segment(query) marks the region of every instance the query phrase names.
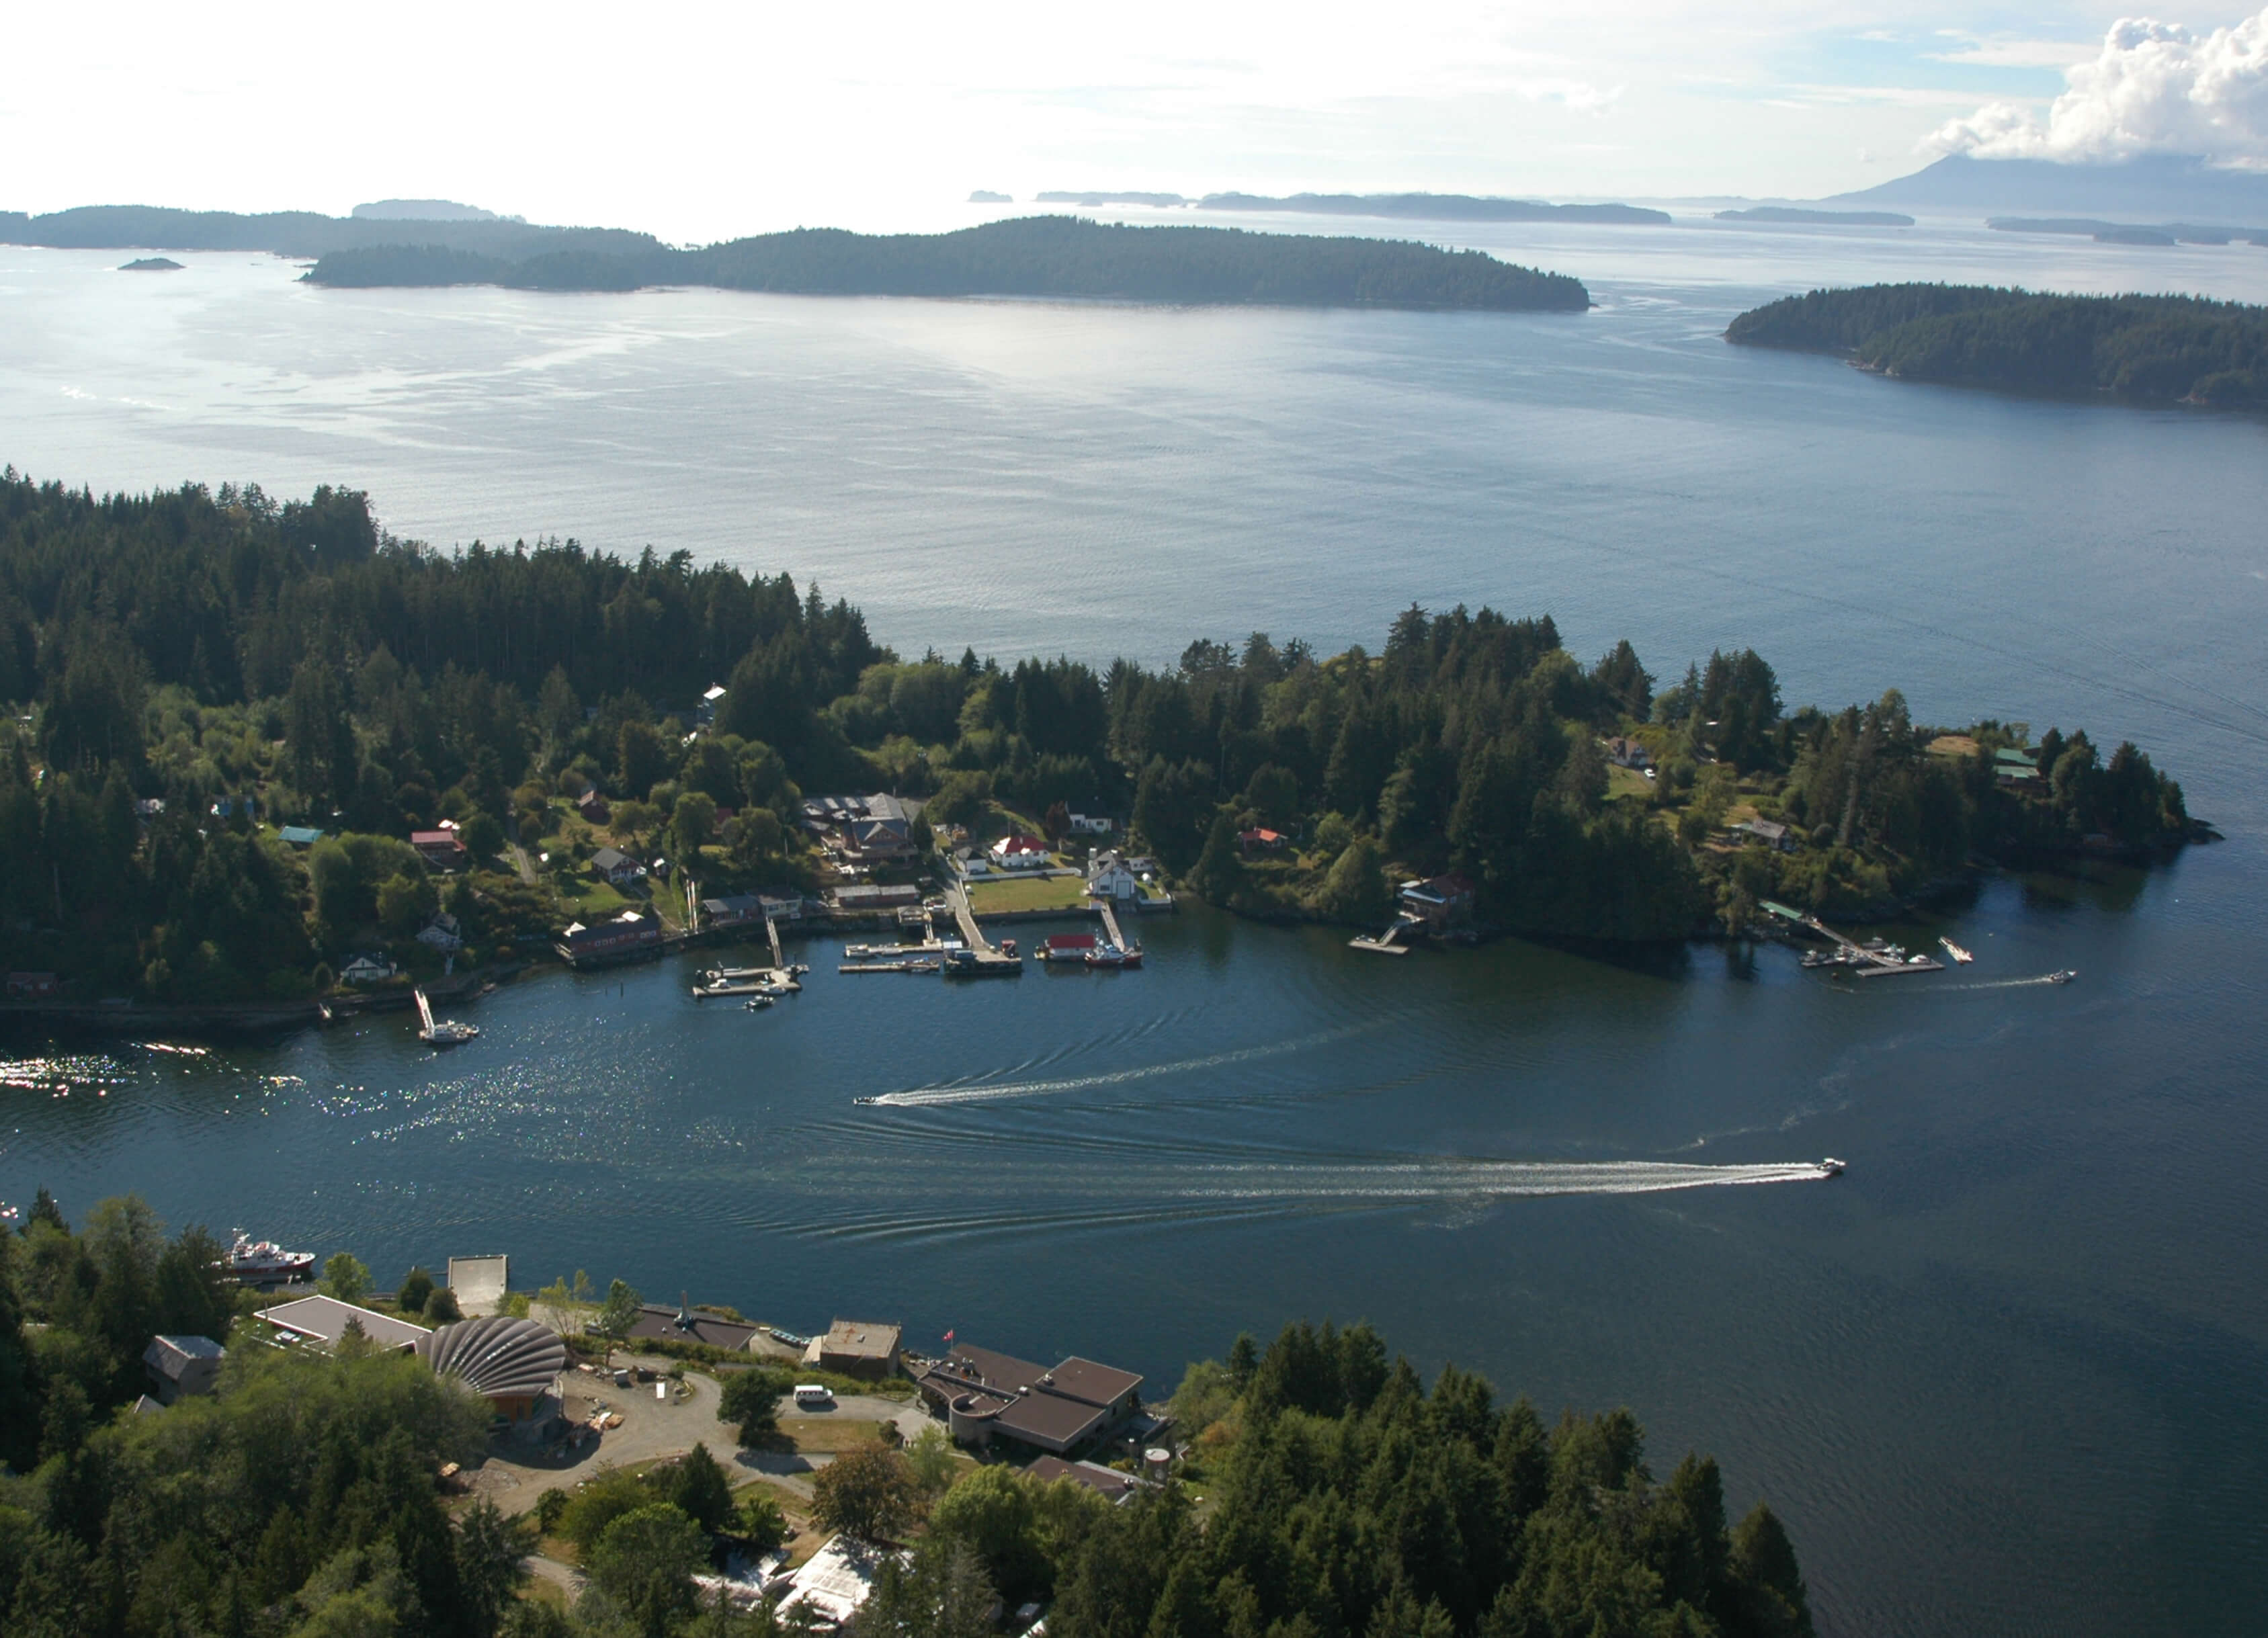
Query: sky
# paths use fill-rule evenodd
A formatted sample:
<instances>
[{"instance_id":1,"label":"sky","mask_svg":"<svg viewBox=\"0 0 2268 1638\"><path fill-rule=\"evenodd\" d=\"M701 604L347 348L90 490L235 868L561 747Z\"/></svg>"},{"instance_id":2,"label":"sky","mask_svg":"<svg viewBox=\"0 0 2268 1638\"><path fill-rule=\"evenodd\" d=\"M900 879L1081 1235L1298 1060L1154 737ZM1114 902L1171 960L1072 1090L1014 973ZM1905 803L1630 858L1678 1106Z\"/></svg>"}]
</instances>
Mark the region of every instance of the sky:
<instances>
[{"instance_id":1,"label":"sky","mask_svg":"<svg viewBox=\"0 0 2268 1638\"><path fill-rule=\"evenodd\" d=\"M1769 0L1600 0L1575 6L1437 0L1418 7L1164 0L1122 9L1029 4L817 5L656 0L642 6L409 0L352 8L242 0L217 8L135 0L52 0L13 13L0 106L0 209L43 210L95 202L335 212L384 196L450 197L536 221L637 226L685 243L800 224L914 229L956 224L975 187L1027 195L1041 188L1462 191L1538 197L1819 196L1891 180L1951 151L2079 160L2175 151L2268 169L2268 14L2235 0L2168 0L2154 18L2098 5Z\"/></svg>"}]
</instances>

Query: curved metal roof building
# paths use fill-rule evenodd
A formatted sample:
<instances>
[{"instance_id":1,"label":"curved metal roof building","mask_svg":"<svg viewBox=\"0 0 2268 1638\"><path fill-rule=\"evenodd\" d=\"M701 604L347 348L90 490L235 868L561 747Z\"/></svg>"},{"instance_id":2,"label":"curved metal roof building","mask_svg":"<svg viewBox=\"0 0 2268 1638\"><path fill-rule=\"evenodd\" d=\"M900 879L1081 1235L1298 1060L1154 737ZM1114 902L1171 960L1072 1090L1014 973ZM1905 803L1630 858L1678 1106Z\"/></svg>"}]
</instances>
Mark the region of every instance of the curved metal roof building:
<instances>
[{"instance_id":1,"label":"curved metal roof building","mask_svg":"<svg viewBox=\"0 0 2268 1638\"><path fill-rule=\"evenodd\" d=\"M475 1392L493 1401L530 1402L549 1390L567 1363L566 1347L556 1333L532 1320L507 1316L486 1316L445 1325L419 1340L416 1349L438 1376L455 1376Z\"/></svg>"}]
</instances>

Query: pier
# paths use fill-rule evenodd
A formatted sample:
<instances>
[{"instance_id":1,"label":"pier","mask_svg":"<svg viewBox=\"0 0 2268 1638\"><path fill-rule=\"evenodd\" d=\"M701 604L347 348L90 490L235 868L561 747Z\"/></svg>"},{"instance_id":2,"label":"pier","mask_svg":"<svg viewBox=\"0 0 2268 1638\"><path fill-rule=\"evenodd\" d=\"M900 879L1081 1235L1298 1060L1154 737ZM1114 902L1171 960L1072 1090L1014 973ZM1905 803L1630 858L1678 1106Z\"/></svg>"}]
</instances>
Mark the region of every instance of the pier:
<instances>
[{"instance_id":1,"label":"pier","mask_svg":"<svg viewBox=\"0 0 2268 1638\"><path fill-rule=\"evenodd\" d=\"M966 948L946 967L946 973L968 975L1005 975L1009 971L1020 972L1023 965L1020 958L1002 954L984 938L969 905L964 883L952 882L946 887L946 900L956 917Z\"/></svg>"},{"instance_id":2,"label":"pier","mask_svg":"<svg viewBox=\"0 0 2268 1638\"><path fill-rule=\"evenodd\" d=\"M1138 946L1125 937L1121 929L1113 904L1108 898L1094 900L1111 944L1121 950L1130 952L1138 950Z\"/></svg>"},{"instance_id":3,"label":"pier","mask_svg":"<svg viewBox=\"0 0 2268 1638\"><path fill-rule=\"evenodd\" d=\"M1412 946L1400 941L1405 934L1411 932L1424 925L1418 918L1405 914L1401 916L1382 934L1377 937L1358 936L1349 940L1349 947L1397 957L1407 955Z\"/></svg>"},{"instance_id":4,"label":"pier","mask_svg":"<svg viewBox=\"0 0 2268 1638\"><path fill-rule=\"evenodd\" d=\"M1806 956L1805 966L1842 967L1861 979L1898 974L1944 971L1944 964L1925 955L1909 959L1893 954L1887 948L1869 947L1826 925L1816 916L1771 900L1763 900L1760 907L1770 914L1822 936L1836 946L1834 953Z\"/></svg>"}]
</instances>

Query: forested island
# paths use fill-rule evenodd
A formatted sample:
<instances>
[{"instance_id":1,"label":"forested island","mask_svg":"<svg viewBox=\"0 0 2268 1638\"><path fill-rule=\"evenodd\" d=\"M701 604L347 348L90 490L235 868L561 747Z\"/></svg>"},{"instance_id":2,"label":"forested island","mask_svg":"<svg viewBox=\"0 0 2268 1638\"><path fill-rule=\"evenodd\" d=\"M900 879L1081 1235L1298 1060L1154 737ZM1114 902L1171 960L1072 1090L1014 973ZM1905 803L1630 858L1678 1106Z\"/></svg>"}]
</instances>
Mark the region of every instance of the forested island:
<instances>
[{"instance_id":1,"label":"forested island","mask_svg":"<svg viewBox=\"0 0 2268 1638\"><path fill-rule=\"evenodd\" d=\"M562 249L516 261L438 245L392 245L328 253L306 276L314 283L353 287L490 283L532 289L622 290L670 283L797 294L1077 297L1208 304L1229 303L1509 311L1586 311L1591 303L1579 280L1507 264L1477 251L1452 252L1412 242L1257 233L1205 227L1130 227L1057 216L1002 221L940 234L864 235L838 230L794 230L692 250L656 249L634 253Z\"/></svg>"},{"instance_id":2,"label":"forested island","mask_svg":"<svg viewBox=\"0 0 2268 1638\"><path fill-rule=\"evenodd\" d=\"M1713 219L1786 224L1911 227L1916 219L1902 213L1881 211L1845 211L1791 207L1762 206L1718 210Z\"/></svg>"},{"instance_id":3,"label":"forested island","mask_svg":"<svg viewBox=\"0 0 2268 1638\"><path fill-rule=\"evenodd\" d=\"M1563 649L1551 620L1410 608L1378 650L1319 656L1300 642L1198 640L1173 665L893 654L845 602L681 553L625 559L556 541L446 554L381 535L362 494L331 488L283 503L251 487L97 497L8 473L0 488L0 912L15 965L54 971L69 995L193 1003L316 995L351 952L377 946L438 966L415 936L446 909L474 959L502 960L616 900L586 878L596 844L681 859L713 891L787 889L815 880L802 793L886 790L927 799L917 833L1064 833L1067 808L1117 813L1169 871L1211 902L1251 915L1381 925L1397 880L1456 870L1471 881L1477 929L1605 942L1665 941L1749 927L1764 897L1840 914L1876 914L1986 857L2017 864L2088 851L2144 856L2191 834L2180 789L2130 744L2105 754L2084 734L1986 721L1952 734L1916 724L1895 689L1865 707L1786 709L1771 668L1750 650L1716 652L1661 688L1626 642L1587 667ZM470 869L435 874L407 839L445 820L458 826ZM587 796L610 811L600 833L578 815ZM711 722L694 705L721 682Z\"/></svg>"},{"instance_id":4,"label":"forested island","mask_svg":"<svg viewBox=\"0 0 2268 1638\"><path fill-rule=\"evenodd\" d=\"M2132 400L2246 409L2268 406L2268 308L2180 296L2068 297L1993 287L1909 283L1810 291L1739 314L1725 334L1733 343L1840 353L1864 368L1898 378L2053 395L2102 394Z\"/></svg>"},{"instance_id":5,"label":"forested island","mask_svg":"<svg viewBox=\"0 0 2268 1638\"><path fill-rule=\"evenodd\" d=\"M515 260L550 251L592 251L630 255L662 249L660 242L650 234L612 229L544 226L504 218L411 221L385 217L335 217L303 211L247 214L132 205L81 207L45 214L0 211L0 243L60 248L262 252L304 260L346 248L394 243L414 232L419 242Z\"/></svg>"},{"instance_id":6,"label":"forested island","mask_svg":"<svg viewBox=\"0 0 2268 1638\"><path fill-rule=\"evenodd\" d=\"M771 233L696 248L673 248L649 234L618 230L534 225L510 219L412 221L288 212L251 216L135 207L89 207L36 217L0 211L0 242L55 246L261 251L318 261L306 277L316 284L353 288L483 284L562 291L622 291L673 284L793 294L1062 297L1177 303L1362 306L1507 312L1583 312L1592 304L1580 280L1506 263L1478 251L1453 252L1415 242L1258 233L1210 227L1125 227L1055 216L1001 221L944 234L867 235L826 228Z\"/></svg>"},{"instance_id":7,"label":"forested island","mask_svg":"<svg viewBox=\"0 0 2268 1638\"><path fill-rule=\"evenodd\" d=\"M850 1628L859 1638L990 1638L1004 1612L1039 1605L1050 1638L1586 1638L1606 1633L1675 1638L1808 1638L1808 1594L1786 1531L1762 1501L1732 1523L1717 1461L1690 1454L1658 1480L1630 1412L1543 1418L1525 1397L1503 1403L1486 1380L1449 1364L1428 1385L1367 1326L1291 1325L1264 1349L1241 1335L1222 1359L1191 1363L1168 1404L1180 1454L1170 1474L1115 1506L1085 1484L957 1454L940 1427L907 1442L846 1439L805 1492L773 1484L733 1456L785 1449L777 1407L795 1376L718 1348L683 1368L718 1380L723 1460L701 1442L671 1458L617 1468L585 1454L582 1476L510 1517L467 1482L495 1452L529 1459L490 1431L491 1407L456 1377L351 1332L334 1347L278 1347L257 1312L276 1299L229 1281L218 1242L199 1227L172 1235L137 1196L96 1201L76 1230L44 1190L19 1232L0 1228L0 1621L13 1638L809 1638L811 1609L733 1608L694 1579L781 1545L795 1509L799 1563L820 1539L840 1535L892 1554ZM382 1296L350 1252L326 1263L324 1293L379 1318L431 1328L457 1320L453 1292L415 1268ZM153 1334L225 1346L213 1390L151 1402L143 1357ZM571 1356L601 1358L614 1308L638 1295L617 1280L587 1333L564 1278L540 1296ZM571 1605L529 1572L536 1552L583 1578Z\"/></svg>"},{"instance_id":8,"label":"forested island","mask_svg":"<svg viewBox=\"0 0 2268 1638\"><path fill-rule=\"evenodd\" d=\"M1193 202L1200 209L1248 212L1274 211L1427 220L1503 222L1569 222L1624 225L1669 226L1673 217L1662 210L1617 203L1556 205L1531 200L1438 194L1254 195L1239 192L1209 194Z\"/></svg>"}]
</instances>

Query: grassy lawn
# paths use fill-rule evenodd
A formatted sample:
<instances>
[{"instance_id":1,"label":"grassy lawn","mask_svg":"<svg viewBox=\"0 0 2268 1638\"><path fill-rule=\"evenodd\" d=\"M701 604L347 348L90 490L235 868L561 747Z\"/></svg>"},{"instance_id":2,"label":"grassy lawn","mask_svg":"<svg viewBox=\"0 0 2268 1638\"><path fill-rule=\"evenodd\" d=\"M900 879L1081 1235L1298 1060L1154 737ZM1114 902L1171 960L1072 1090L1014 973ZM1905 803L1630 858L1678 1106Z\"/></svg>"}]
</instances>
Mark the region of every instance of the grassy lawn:
<instances>
[{"instance_id":1,"label":"grassy lawn","mask_svg":"<svg viewBox=\"0 0 2268 1638\"><path fill-rule=\"evenodd\" d=\"M585 916L613 916L633 902L609 884L585 875L562 877L560 885L563 896L570 900L576 914Z\"/></svg>"},{"instance_id":2,"label":"grassy lawn","mask_svg":"<svg viewBox=\"0 0 2268 1638\"><path fill-rule=\"evenodd\" d=\"M1608 788L1605 800L1634 799L1642 802L1650 800L1656 782L1647 779L1638 770L1609 764L1608 770Z\"/></svg>"},{"instance_id":3,"label":"grassy lawn","mask_svg":"<svg viewBox=\"0 0 2268 1638\"><path fill-rule=\"evenodd\" d=\"M1077 877L1055 877L1042 878L977 882L968 888L971 912L982 917L984 914L1052 909L1076 909L1085 906L1086 895L1084 880Z\"/></svg>"},{"instance_id":4,"label":"grassy lawn","mask_svg":"<svg viewBox=\"0 0 2268 1638\"><path fill-rule=\"evenodd\" d=\"M778 1418L778 1433L799 1453L838 1453L875 1443L880 1436L880 1422L872 1420L824 1416L811 1417L787 1415Z\"/></svg>"}]
</instances>

